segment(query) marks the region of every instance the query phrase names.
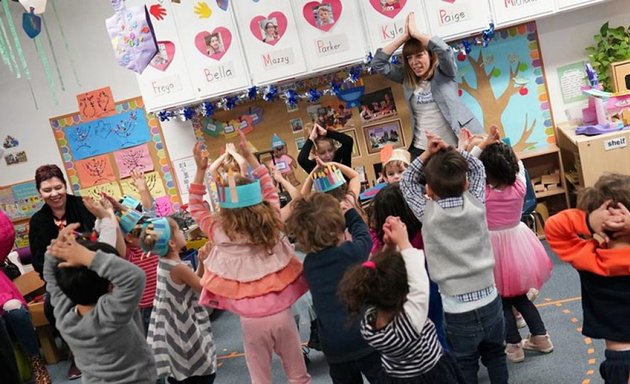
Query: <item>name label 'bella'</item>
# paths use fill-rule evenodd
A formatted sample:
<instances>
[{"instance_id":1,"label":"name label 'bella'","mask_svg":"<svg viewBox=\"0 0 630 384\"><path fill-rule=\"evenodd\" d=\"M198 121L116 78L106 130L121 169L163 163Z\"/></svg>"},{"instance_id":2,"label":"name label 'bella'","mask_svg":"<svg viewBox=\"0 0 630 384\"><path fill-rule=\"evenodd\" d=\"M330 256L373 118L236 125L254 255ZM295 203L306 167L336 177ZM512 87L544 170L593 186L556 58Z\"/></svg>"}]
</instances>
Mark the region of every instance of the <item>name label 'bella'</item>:
<instances>
[{"instance_id":1,"label":"name label 'bella'","mask_svg":"<svg viewBox=\"0 0 630 384\"><path fill-rule=\"evenodd\" d=\"M158 79L151 82L151 87L154 95L159 97L171 94L182 90L182 85L179 76L170 76Z\"/></svg>"},{"instance_id":2,"label":"name label 'bella'","mask_svg":"<svg viewBox=\"0 0 630 384\"><path fill-rule=\"evenodd\" d=\"M347 51L349 47L345 33L341 35L331 36L325 39L317 39L314 41L316 49L317 56L322 57L336 54L340 52Z\"/></svg>"},{"instance_id":3,"label":"name label 'bella'","mask_svg":"<svg viewBox=\"0 0 630 384\"><path fill-rule=\"evenodd\" d=\"M263 68L266 70L271 70L276 69L280 67L285 67L294 64L295 61L292 49L286 49L278 51L270 52L260 55L263 63Z\"/></svg>"},{"instance_id":4,"label":"name label 'bella'","mask_svg":"<svg viewBox=\"0 0 630 384\"><path fill-rule=\"evenodd\" d=\"M203 72L205 79L208 83L213 83L228 80L234 77L235 73L234 68L232 62L228 62L215 66L203 68Z\"/></svg>"}]
</instances>

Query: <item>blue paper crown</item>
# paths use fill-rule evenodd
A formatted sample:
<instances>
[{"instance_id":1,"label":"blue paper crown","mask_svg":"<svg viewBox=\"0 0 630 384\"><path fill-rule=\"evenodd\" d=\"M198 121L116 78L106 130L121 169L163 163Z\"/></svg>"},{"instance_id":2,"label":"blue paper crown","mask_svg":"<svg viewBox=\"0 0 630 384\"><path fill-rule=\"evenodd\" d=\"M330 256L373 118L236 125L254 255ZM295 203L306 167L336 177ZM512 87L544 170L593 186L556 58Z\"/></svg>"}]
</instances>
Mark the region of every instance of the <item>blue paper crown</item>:
<instances>
[{"instance_id":1,"label":"blue paper crown","mask_svg":"<svg viewBox=\"0 0 630 384\"><path fill-rule=\"evenodd\" d=\"M171 238L170 224L166 218L153 218L144 223L143 230L141 237L143 240L146 235L151 234L156 236L156 242L152 249L147 249L143 241L141 241L141 247L143 251L153 253L159 256L166 256L169 251L169 247L168 243Z\"/></svg>"},{"instance_id":2,"label":"blue paper crown","mask_svg":"<svg viewBox=\"0 0 630 384\"><path fill-rule=\"evenodd\" d=\"M314 189L318 192L327 192L337 188L346 183L344 176L340 169L335 166L329 166L322 168L318 169L313 175L313 185Z\"/></svg>"},{"instance_id":3,"label":"blue paper crown","mask_svg":"<svg viewBox=\"0 0 630 384\"><path fill-rule=\"evenodd\" d=\"M286 144L278 135L274 133L272 139L271 147L274 148L285 146Z\"/></svg>"},{"instance_id":4,"label":"blue paper crown","mask_svg":"<svg viewBox=\"0 0 630 384\"><path fill-rule=\"evenodd\" d=\"M118 214L119 224L123 233L125 235L132 231L137 224L142 220L142 214L137 211L133 209L128 209Z\"/></svg>"},{"instance_id":5,"label":"blue paper crown","mask_svg":"<svg viewBox=\"0 0 630 384\"><path fill-rule=\"evenodd\" d=\"M121 204L126 207L132 210L138 210L141 206L141 202L136 199L130 196L125 195L120 201Z\"/></svg>"},{"instance_id":6,"label":"blue paper crown","mask_svg":"<svg viewBox=\"0 0 630 384\"><path fill-rule=\"evenodd\" d=\"M217 185L218 198L220 208L229 208L229 209L249 207L261 203L263 199L260 182L261 181L257 180L248 184L231 187L228 185Z\"/></svg>"}]
</instances>

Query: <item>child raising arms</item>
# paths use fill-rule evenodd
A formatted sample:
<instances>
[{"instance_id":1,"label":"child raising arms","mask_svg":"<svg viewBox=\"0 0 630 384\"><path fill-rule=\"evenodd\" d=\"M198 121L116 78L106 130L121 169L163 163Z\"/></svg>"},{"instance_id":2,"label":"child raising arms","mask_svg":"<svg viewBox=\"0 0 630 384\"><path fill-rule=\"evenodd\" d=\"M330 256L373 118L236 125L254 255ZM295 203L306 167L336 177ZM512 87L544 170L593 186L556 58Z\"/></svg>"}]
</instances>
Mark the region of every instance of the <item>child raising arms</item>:
<instances>
[{"instance_id":1,"label":"child raising arms","mask_svg":"<svg viewBox=\"0 0 630 384\"><path fill-rule=\"evenodd\" d=\"M411 246L405 224L397 217L389 216L383 227L387 248L375 255L371 260L355 266L346 272L340 284L339 294L346 304L350 314L357 314L368 305L361 324L361 332L364 338L372 347L381 352L382 365L388 377L388 383L465 383L455 361L443 351L438 340L434 324L428 319L429 281L425 268L423 252Z\"/></svg>"},{"instance_id":2,"label":"child raising arms","mask_svg":"<svg viewBox=\"0 0 630 384\"><path fill-rule=\"evenodd\" d=\"M553 346L537 308L527 297L528 290L533 287L539 289L549 279L553 266L542 244L536 235L521 221L522 207L527 187L523 163L518 159L510 146L500 141L497 126L492 126L488 136L470 151L480 159L486 171L486 185L485 190L487 221L495 260L494 272L495 282L502 300L506 331L506 353L509 360L516 363L524 361L524 349L546 353L553 352ZM522 314L530 331L531 336L522 343L513 308Z\"/></svg>"},{"instance_id":3,"label":"child raising arms","mask_svg":"<svg viewBox=\"0 0 630 384\"><path fill-rule=\"evenodd\" d=\"M178 253L187 245L183 232L172 218L156 218L146 222L140 236L142 248L145 252L154 253L160 257L157 270L157 288L147 338L149 344L153 350L159 377L169 377L169 383L203 382L209 384L213 383L216 370L216 354L210 320L207 310L198 304L198 295L201 290L200 277L203 273L203 254L200 252L200 262L196 273L186 264L181 261Z\"/></svg>"},{"instance_id":4,"label":"child raising arms","mask_svg":"<svg viewBox=\"0 0 630 384\"><path fill-rule=\"evenodd\" d=\"M240 176L228 179L226 185L219 185L220 211L213 215L204 207L202 198L206 191L203 182L209 159L202 154L201 144L197 143L194 148L194 157L198 168L190 188L190 203L191 215L213 243L214 247L205 262L205 272L201 283L202 289L201 304L216 308L229 310L240 316L247 367L253 384L268 384L272 383L271 368L272 353L276 352L281 358L289 383L299 384L311 382L305 366L297 328L291 312L291 305L309 289L302 275L302 263L297 259L293 248L282 230L284 226L280 218L280 207L278 194L266 167L260 164L249 148L244 134L240 130L241 140L240 146L244 157L253 170L254 180Z\"/></svg>"},{"instance_id":5,"label":"child raising arms","mask_svg":"<svg viewBox=\"0 0 630 384\"><path fill-rule=\"evenodd\" d=\"M630 213L626 207L630 207L630 176L618 174L603 174L592 187L585 188L579 195L577 209L567 209L549 218L545 226L546 237L551 247L560 259L572 265L580 276L583 314L583 334L594 339L604 339L606 343L605 359L600 366L600 374L607 384L625 384L629 383L630 362L630 281ZM597 235L605 241L601 243L593 235Z\"/></svg>"}]
</instances>

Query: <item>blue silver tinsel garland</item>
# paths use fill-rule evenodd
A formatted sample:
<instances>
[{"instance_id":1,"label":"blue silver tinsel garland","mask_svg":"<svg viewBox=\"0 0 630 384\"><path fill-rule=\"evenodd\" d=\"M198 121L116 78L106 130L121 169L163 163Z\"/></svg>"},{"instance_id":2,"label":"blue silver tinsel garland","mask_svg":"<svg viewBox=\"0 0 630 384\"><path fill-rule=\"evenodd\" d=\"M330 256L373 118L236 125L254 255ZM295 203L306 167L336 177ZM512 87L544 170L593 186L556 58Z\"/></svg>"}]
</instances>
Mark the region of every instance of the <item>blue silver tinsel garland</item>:
<instances>
[{"instance_id":1,"label":"blue silver tinsel garland","mask_svg":"<svg viewBox=\"0 0 630 384\"><path fill-rule=\"evenodd\" d=\"M205 101L197 105L171 110L165 110L157 112L157 116L161 122L169 121L175 118L179 118L184 121L190 120L197 116L208 117L213 115L218 109L225 110L231 110L238 104L259 99L260 97L267 102L272 102L281 99L289 106L294 107L300 100L312 103L318 102L323 95L332 95L337 96L342 89L356 86L355 83L360 80L361 75L371 73L371 63L374 57L370 51L366 56L361 64L346 69L347 77L340 81L332 74L327 75L331 79L329 87L317 89L311 86L306 92L298 93L296 89L304 89L307 82L299 80L290 86L284 87L280 95L277 86L267 85L262 89L256 86L252 86L238 95L226 96L217 101ZM470 54L473 46L487 47L495 36L494 23L490 23L488 28L475 38L463 39L450 47L455 51L465 55ZM393 55L389 61L394 64L400 64L400 55Z\"/></svg>"}]
</instances>

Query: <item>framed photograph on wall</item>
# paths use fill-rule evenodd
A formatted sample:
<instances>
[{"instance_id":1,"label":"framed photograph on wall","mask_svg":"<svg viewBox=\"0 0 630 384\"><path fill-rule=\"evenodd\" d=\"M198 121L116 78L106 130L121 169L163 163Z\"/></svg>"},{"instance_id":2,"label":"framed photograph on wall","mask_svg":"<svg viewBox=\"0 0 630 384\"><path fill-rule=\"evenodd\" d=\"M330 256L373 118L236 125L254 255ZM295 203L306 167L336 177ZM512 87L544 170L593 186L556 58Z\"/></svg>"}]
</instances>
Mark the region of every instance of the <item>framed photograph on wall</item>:
<instances>
[{"instance_id":1,"label":"framed photograph on wall","mask_svg":"<svg viewBox=\"0 0 630 384\"><path fill-rule=\"evenodd\" d=\"M302 137L300 137L295 139L295 142L298 152L302 149L306 141L306 138Z\"/></svg>"},{"instance_id":2,"label":"framed photograph on wall","mask_svg":"<svg viewBox=\"0 0 630 384\"><path fill-rule=\"evenodd\" d=\"M353 138L354 143L353 147L352 156L353 158L360 157L361 157L360 146L359 148L356 131L355 129L346 129L348 130L343 130L338 132L343 133Z\"/></svg>"},{"instance_id":3,"label":"framed photograph on wall","mask_svg":"<svg viewBox=\"0 0 630 384\"><path fill-rule=\"evenodd\" d=\"M360 104L359 108L360 112L361 121L365 123L386 118L390 118L397 115L397 111L393 95L391 88L386 88L374 92L362 95L359 100Z\"/></svg>"},{"instance_id":4,"label":"framed photograph on wall","mask_svg":"<svg viewBox=\"0 0 630 384\"><path fill-rule=\"evenodd\" d=\"M386 144L392 144L394 148L404 147L405 145L402 129L401 120L393 120L363 127L365 140L368 154L378 153Z\"/></svg>"},{"instance_id":5,"label":"framed photograph on wall","mask_svg":"<svg viewBox=\"0 0 630 384\"><path fill-rule=\"evenodd\" d=\"M294 134L302 132L304 129L304 124L302 119L300 118L295 118L290 120L289 120L292 131Z\"/></svg>"}]
</instances>

